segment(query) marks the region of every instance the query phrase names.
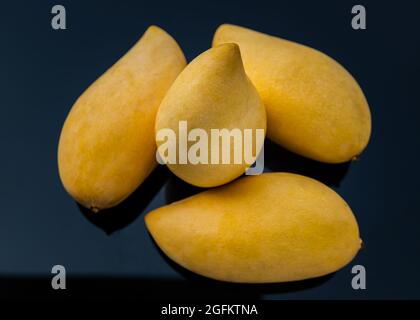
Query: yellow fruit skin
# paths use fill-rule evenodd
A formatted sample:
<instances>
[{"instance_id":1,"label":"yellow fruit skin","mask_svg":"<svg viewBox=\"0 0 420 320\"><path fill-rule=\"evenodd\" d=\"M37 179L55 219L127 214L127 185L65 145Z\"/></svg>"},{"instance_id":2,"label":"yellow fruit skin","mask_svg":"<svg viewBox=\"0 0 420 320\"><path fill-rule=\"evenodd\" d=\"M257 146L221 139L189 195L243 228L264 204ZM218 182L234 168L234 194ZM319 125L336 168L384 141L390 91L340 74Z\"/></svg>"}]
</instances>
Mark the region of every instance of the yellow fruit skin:
<instances>
[{"instance_id":1,"label":"yellow fruit skin","mask_svg":"<svg viewBox=\"0 0 420 320\"><path fill-rule=\"evenodd\" d=\"M64 124L59 141L58 156L59 173L64 186L71 196L81 204L96 211L114 206L123 200L139 186L156 165L155 155L156 149L154 134L154 126L157 109L167 90L186 64L184 56L174 39L163 30L155 26L151 26L142 37L126 54L98 79L81 95L72 108Z\"/></svg>"},{"instance_id":2,"label":"yellow fruit skin","mask_svg":"<svg viewBox=\"0 0 420 320\"><path fill-rule=\"evenodd\" d=\"M265 109L256 90L245 74L238 46L234 44L225 44L206 51L193 60L182 72L171 87L159 108L156 120L156 133L162 129L168 128L175 131L179 141L179 121L187 121L189 129L200 128L205 130L209 138L209 147L210 145L211 129L263 129L265 137L266 123ZM231 181L241 175L249 166L244 161L239 164L211 164L211 147L208 149L208 164L168 164L169 169L176 175L188 183L202 187L212 187L224 184ZM263 141L256 146L254 134L254 152L261 149ZM231 160L233 161L234 145L231 139ZM163 143L157 140L158 147ZM195 143L189 143L190 147Z\"/></svg>"},{"instance_id":3,"label":"yellow fruit skin","mask_svg":"<svg viewBox=\"0 0 420 320\"><path fill-rule=\"evenodd\" d=\"M343 199L332 190L318 181L303 176L287 173L266 173L261 175L242 178L222 187L209 190L151 212L145 218L147 227L159 247L174 261L193 272L215 279L232 282L253 283L285 282L316 277L331 273L341 268L351 261L358 251L361 244L357 223L350 209Z\"/></svg>"},{"instance_id":4,"label":"yellow fruit skin","mask_svg":"<svg viewBox=\"0 0 420 320\"><path fill-rule=\"evenodd\" d=\"M369 108L363 93L356 81L343 67L330 57L314 49L302 45L237 26L225 24L219 27L214 35L213 46L228 42L233 42L239 45L247 74L258 90L266 107L268 128L267 135L271 140L300 155L320 161L330 163L338 163L345 162L360 154L366 146L369 140L371 129L371 120Z\"/></svg>"}]
</instances>

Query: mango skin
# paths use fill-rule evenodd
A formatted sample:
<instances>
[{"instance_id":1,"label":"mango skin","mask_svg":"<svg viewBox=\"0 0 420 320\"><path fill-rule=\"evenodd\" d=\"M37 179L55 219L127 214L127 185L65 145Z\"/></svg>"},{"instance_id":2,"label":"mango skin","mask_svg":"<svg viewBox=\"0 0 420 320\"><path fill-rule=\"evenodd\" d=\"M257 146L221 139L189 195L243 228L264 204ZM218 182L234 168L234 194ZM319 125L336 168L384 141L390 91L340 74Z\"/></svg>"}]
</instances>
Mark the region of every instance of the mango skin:
<instances>
[{"instance_id":1,"label":"mango skin","mask_svg":"<svg viewBox=\"0 0 420 320\"><path fill-rule=\"evenodd\" d=\"M150 212L145 218L146 225L153 238L166 255L182 266L201 275L218 280L243 283L264 283L293 281L317 277L334 272L349 263L357 253L361 244L357 223L351 210L344 200L332 190L318 181L299 175L287 173L266 173L261 175L241 178L225 186L209 190Z\"/></svg>"},{"instance_id":2,"label":"mango skin","mask_svg":"<svg viewBox=\"0 0 420 320\"><path fill-rule=\"evenodd\" d=\"M72 197L82 205L95 211L114 206L123 200L138 187L151 172L157 164L155 156L156 148L154 137L154 126L157 109L167 90L186 64L183 53L173 38L160 28L152 25L137 43L118 61L86 90L78 99L72 108L65 122L61 133L58 150L58 164L60 177L65 188Z\"/></svg>"},{"instance_id":3,"label":"mango skin","mask_svg":"<svg viewBox=\"0 0 420 320\"><path fill-rule=\"evenodd\" d=\"M200 128L206 131L209 138L208 159L208 164L179 164L167 164L169 169L180 178L193 185L201 187L212 187L221 185L229 182L243 174L250 164L246 164L242 155L242 163L234 164L233 159L234 150L236 146L231 141L231 162L227 164L211 164L211 129L263 129L265 138L266 122L266 115L264 106L255 88L248 78L244 70L238 46L234 44L225 44L210 49L196 57L182 72L171 87L160 105L156 119L156 134L162 129L172 129L176 134L178 143L179 139L179 121L187 121L188 129ZM257 155L263 146L263 140L256 144L254 134L253 145L254 154ZM156 142L159 147L163 142L157 138ZM189 147L195 143L191 142Z\"/></svg>"},{"instance_id":4,"label":"mango skin","mask_svg":"<svg viewBox=\"0 0 420 320\"><path fill-rule=\"evenodd\" d=\"M329 163L339 163L348 161L362 153L369 141L371 130L371 118L368 104L361 89L353 77L338 63L327 55L306 46L237 26L226 24L220 26L214 34L213 45L233 42L239 45L247 74L258 90L266 107L268 123L267 135L271 140L300 155L316 160Z\"/></svg>"}]
</instances>

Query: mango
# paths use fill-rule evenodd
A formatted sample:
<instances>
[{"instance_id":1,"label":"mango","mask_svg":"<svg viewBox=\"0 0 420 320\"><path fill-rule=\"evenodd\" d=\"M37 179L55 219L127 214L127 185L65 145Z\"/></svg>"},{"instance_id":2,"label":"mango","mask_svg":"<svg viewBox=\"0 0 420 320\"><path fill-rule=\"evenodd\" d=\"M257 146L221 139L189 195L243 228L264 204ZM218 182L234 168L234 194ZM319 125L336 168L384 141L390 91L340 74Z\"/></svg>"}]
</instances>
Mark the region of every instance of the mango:
<instances>
[{"instance_id":1,"label":"mango","mask_svg":"<svg viewBox=\"0 0 420 320\"><path fill-rule=\"evenodd\" d=\"M267 136L276 143L300 155L316 160L328 163L339 163L349 161L362 153L369 141L371 130L371 119L369 107L363 92L353 77L338 63L327 55L309 47L290 41L271 36L238 26L223 24L215 32L213 46L232 42L237 43L240 48L246 72L261 96L267 111Z\"/></svg>"},{"instance_id":2,"label":"mango","mask_svg":"<svg viewBox=\"0 0 420 320\"><path fill-rule=\"evenodd\" d=\"M150 212L145 218L146 225L154 240L166 255L181 266L201 275L218 280L243 283L264 283L293 281L321 276L337 271L351 261L361 247L357 222L351 210L344 200L332 190L320 182L304 176L287 173L265 173L261 175L241 178L227 185L209 190Z\"/></svg>"},{"instance_id":3,"label":"mango","mask_svg":"<svg viewBox=\"0 0 420 320\"><path fill-rule=\"evenodd\" d=\"M238 46L234 44L225 44L210 49L195 58L182 72L171 87L160 105L156 119L156 142L158 146L158 151L162 158L168 157L169 150L177 150L177 157L167 164L170 170L181 179L193 185L201 187L212 187L224 184L231 181L244 173L247 168L254 162L263 145L266 126L266 116L263 104L256 90L245 73ZM199 137L192 140L188 139L186 149L179 145L182 134L180 127L181 122L185 123L189 134L195 129L205 132L206 142ZM217 130L227 130L231 133L239 129L242 143L237 143L233 137L226 143L227 149L220 145L224 142L222 138L212 139L212 129ZM192 162L190 158L182 160L181 154L185 155L199 142L206 146L197 155L201 156L203 161ZM175 140L159 136L165 130L170 130L176 135ZM245 156L245 142L253 150L249 158ZM251 130L252 139L245 141L245 129ZM257 128L262 132L262 139L257 139ZM223 152L229 155L223 163ZM200 153L205 149L206 155ZM212 146L219 145L219 149ZM235 152L238 156L235 161Z\"/></svg>"},{"instance_id":4,"label":"mango","mask_svg":"<svg viewBox=\"0 0 420 320\"><path fill-rule=\"evenodd\" d=\"M77 99L66 119L60 137L58 151L58 163L60 178L66 190L80 204L95 211L114 206L122 201L140 185L156 166L154 130L155 119L158 107L168 89L186 64L184 55L174 39L163 30L155 26L150 26L141 38L128 52L97 80Z\"/></svg>"}]
</instances>

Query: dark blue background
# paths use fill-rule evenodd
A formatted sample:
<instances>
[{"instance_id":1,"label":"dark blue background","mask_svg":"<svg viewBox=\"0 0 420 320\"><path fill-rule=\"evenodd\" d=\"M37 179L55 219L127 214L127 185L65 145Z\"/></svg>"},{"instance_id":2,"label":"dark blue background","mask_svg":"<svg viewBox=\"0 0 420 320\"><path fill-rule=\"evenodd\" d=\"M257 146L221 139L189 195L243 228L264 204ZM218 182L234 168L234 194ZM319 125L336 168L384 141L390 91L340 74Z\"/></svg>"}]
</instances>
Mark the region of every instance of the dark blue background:
<instances>
[{"instance_id":1,"label":"dark blue background","mask_svg":"<svg viewBox=\"0 0 420 320\"><path fill-rule=\"evenodd\" d=\"M420 250L419 172L418 168L419 144L419 99L420 83L419 4L414 1L400 1L389 4L382 1L198 1L20 1L16 4L1 2L0 7L0 120L1 157L0 210L0 296L36 296L79 295L86 296L166 298L173 299L185 297L312 298L420 298ZM160 167L145 184L125 204L97 219L80 209L64 190L58 177L56 160L57 144L62 124L75 99L100 75L134 44L150 24L160 25L179 42L189 61L210 46L213 34L218 25L225 22L234 23L309 45L330 55L346 67L360 83L370 103L373 121L373 131L370 143L360 160L350 165L324 165L295 156L268 142L266 153L267 170L286 170L310 175L334 187L348 202L356 214L366 247L350 265L333 275L319 279L288 284L246 286L225 284L201 279L171 264L155 247L145 228L143 218L147 211L196 191L173 177L164 167ZM50 290L50 270L54 264L64 264L69 275L66 293ZM50 27L51 7L58 3L66 6L68 30L56 31ZM354 31L351 27L351 7L356 4L365 4L367 11L367 31ZM356 264L365 265L367 272L367 290L357 292L351 288L351 267Z\"/></svg>"}]
</instances>

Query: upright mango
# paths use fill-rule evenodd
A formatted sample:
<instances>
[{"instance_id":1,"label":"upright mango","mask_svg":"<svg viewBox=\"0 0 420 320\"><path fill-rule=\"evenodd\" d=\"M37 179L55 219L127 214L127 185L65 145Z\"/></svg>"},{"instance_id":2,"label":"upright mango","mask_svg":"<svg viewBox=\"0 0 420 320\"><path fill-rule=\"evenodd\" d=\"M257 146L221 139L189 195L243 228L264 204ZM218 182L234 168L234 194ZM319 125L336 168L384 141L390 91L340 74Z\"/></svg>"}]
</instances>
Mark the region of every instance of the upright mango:
<instances>
[{"instance_id":1,"label":"upright mango","mask_svg":"<svg viewBox=\"0 0 420 320\"><path fill-rule=\"evenodd\" d=\"M245 283L262 283L300 280L324 275L338 270L351 261L358 251L361 244L357 222L346 202L332 190L318 181L300 175L285 173L268 173L260 175L241 178L225 186L209 190L151 212L145 218L147 227L159 247L173 260L182 266L201 275L220 280Z\"/></svg>"},{"instance_id":2,"label":"upright mango","mask_svg":"<svg viewBox=\"0 0 420 320\"><path fill-rule=\"evenodd\" d=\"M323 53L306 46L237 26L225 24L219 27L214 35L213 46L233 42L239 45L247 74L256 87L261 96L267 110L267 134L270 139L290 150L303 156L327 163L336 163L345 162L359 155L367 145L371 130L371 121L369 108L363 92L352 76L337 62Z\"/></svg>"},{"instance_id":3,"label":"upright mango","mask_svg":"<svg viewBox=\"0 0 420 320\"><path fill-rule=\"evenodd\" d=\"M173 38L160 28L151 26L137 43L117 62L82 94L72 108L65 122L61 133L58 150L58 162L60 177L65 188L76 201L94 211L114 206L123 200L138 187L156 166L155 154L156 150L154 131L155 118L158 107L166 92L186 64L183 53Z\"/></svg>"},{"instance_id":4,"label":"upright mango","mask_svg":"<svg viewBox=\"0 0 420 320\"><path fill-rule=\"evenodd\" d=\"M184 69L169 90L159 108L156 120L156 140L160 155L164 158L166 149L170 150L175 148L179 153L176 161L168 163L169 169L176 175L190 184L202 187L213 187L229 182L244 173L247 168L255 161L256 156L262 147L265 135L266 123L265 109L257 92L245 73L238 46L234 44L224 44L208 50L197 57ZM189 158L183 164L180 159L182 153L190 152L194 145L204 142L206 154L197 151L205 160L193 164ZM187 148L182 148L179 143L183 135L180 125L181 121L187 125L188 137L194 128L205 133L207 141L201 140L201 136L189 139ZM213 135L215 130L231 134L237 133L242 143L235 139L226 140L225 147L218 147L223 141L223 137ZM175 133L177 139L171 140L159 135L168 129ZM245 141L246 137L245 130L253 134L251 138ZM253 154L244 151L248 147L254 150ZM228 155L223 163L223 152ZM257 133L258 129L262 134L259 140Z\"/></svg>"}]
</instances>

